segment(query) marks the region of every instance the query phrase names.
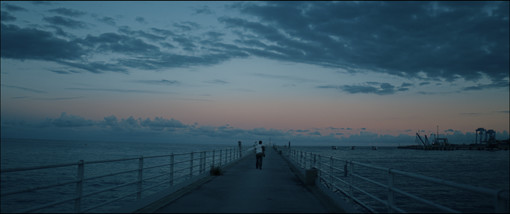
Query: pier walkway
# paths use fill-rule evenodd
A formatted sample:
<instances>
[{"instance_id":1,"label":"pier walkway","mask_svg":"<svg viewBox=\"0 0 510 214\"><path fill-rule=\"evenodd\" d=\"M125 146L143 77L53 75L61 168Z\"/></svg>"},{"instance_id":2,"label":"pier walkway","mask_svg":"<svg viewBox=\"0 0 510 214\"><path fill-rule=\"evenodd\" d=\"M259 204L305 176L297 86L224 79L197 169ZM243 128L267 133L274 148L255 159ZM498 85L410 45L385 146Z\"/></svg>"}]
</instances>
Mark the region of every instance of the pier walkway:
<instances>
[{"instance_id":1,"label":"pier walkway","mask_svg":"<svg viewBox=\"0 0 510 214\"><path fill-rule=\"evenodd\" d=\"M161 206L157 209L144 211L160 213L183 213L187 212L196 213L208 213L212 212L219 213L233 212L238 213L246 212L253 213L309 213L344 212L322 196L310 186L305 186L301 180L294 173L285 159L270 147L266 151L266 156L263 161L263 166L261 170L255 168L255 156L248 156L236 163L226 170L223 175L217 176L205 183L198 186L193 190L186 193L179 198L167 202L168 204Z\"/></svg>"}]
</instances>

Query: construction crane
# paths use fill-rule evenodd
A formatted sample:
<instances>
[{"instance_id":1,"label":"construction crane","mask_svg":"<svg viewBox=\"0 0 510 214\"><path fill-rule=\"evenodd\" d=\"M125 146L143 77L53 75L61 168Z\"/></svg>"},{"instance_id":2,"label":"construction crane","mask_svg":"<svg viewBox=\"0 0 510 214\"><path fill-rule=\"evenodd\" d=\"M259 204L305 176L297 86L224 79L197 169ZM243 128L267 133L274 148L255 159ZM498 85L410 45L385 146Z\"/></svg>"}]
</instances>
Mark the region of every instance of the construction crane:
<instances>
[{"instance_id":1,"label":"construction crane","mask_svg":"<svg viewBox=\"0 0 510 214\"><path fill-rule=\"evenodd\" d=\"M429 141L426 134L424 137L425 137L425 141L422 139L418 132L416 132L416 136L415 143L418 139L423 145L423 147L429 147L430 145Z\"/></svg>"}]
</instances>

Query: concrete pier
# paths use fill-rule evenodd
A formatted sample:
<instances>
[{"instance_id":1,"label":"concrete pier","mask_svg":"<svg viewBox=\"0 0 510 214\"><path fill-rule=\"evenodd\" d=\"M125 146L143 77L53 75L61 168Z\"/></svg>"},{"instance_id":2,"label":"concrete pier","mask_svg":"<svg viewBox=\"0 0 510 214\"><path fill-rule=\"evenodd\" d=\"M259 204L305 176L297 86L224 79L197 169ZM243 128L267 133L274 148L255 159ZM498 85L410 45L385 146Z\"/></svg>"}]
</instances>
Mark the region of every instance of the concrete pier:
<instances>
[{"instance_id":1,"label":"concrete pier","mask_svg":"<svg viewBox=\"0 0 510 214\"><path fill-rule=\"evenodd\" d=\"M160 203L156 208L153 204L151 209L145 209L139 210L136 212L180 213L292 213L312 213L343 212L343 210L326 198L310 185L306 185L298 178L284 158L270 147L266 151L266 156L263 160L263 165L261 170L255 168L255 155L246 157L233 165L224 171L223 175L213 177L213 179L200 183L176 197L169 197L168 201Z\"/></svg>"}]
</instances>

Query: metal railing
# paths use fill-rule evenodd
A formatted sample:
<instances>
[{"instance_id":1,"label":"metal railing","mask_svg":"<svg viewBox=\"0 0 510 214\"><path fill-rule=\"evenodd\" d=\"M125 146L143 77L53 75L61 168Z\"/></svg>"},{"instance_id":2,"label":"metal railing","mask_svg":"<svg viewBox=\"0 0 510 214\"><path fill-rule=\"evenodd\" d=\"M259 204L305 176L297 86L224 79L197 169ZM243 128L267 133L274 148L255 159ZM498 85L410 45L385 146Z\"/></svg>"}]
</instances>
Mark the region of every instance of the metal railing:
<instances>
[{"instance_id":1,"label":"metal railing","mask_svg":"<svg viewBox=\"0 0 510 214\"><path fill-rule=\"evenodd\" d=\"M316 169L320 183L328 187L331 191L338 192L354 204L358 205L367 211L372 213L383 212L398 212L402 213L409 212L449 212L454 213L467 212L456 210L458 208L452 208L426 198L422 193L431 191L423 188L454 188L450 192L445 190L431 193L433 198L436 195L452 193L455 194L455 191L467 191L469 195L477 195L474 198L478 200L484 199L487 203L485 212L508 213L509 209L509 190L505 189L497 190L463 184L409 172L406 172L394 169L381 167L349 160L343 160L329 156L322 156L319 154L293 149L282 150L295 166L305 169ZM416 186L418 182L424 182L422 189L404 191L403 188L409 188L411 186ZM405 206L409 209L413 209L420 208L429 210L405 210L400 206ZM374 188L369 190L368 185L374 185L380 189ZM413 200L419 202L415 204L408 203ZM402 182L397 182L397 175Z\"/></svg>"},{"instance_id":2,"label":"metal railing","mask_svg":"<svg viewBox=\"0 0 510 214\"><path fill-rule=\"evenodd\" d=\"M1 196L3 212L13 212L28 213L74 202L72 210L61 210L65 212L73 212L77 213L88 212L124 199L130 201L137 201L146 195L157 192L157 187L172 186L197 177L206 173L213 167L221 167L237 160L254 148L246 148L242 150L238 147L217 150L174 154L153 156L116 159L112 160L86 161L82 160L72 163L20 168L2 169L0 173L2 180ZM20 210L8 210L7 201L11 196L14 201L28 196L25 194L34 194L43 190L58 191L59 195L65 194L56 188L64 188L67 195L72 195L63 199L43 203L30 207L23 205L24 209ZM52 170L49 174L54 175L48 180L37 180L43 183L51 183L22 189L13 189L9 187L18 186L17 182L28 177L43 174L37 172L45 169ZM74 166L76 174L67 181L60 181L66 176L58 177L66 171L71 171ZM115 192L114 196L107 196L100 200L94 197L106 192ZM86 198L95 199L86 207L82 204ZM120 192L120 188L130 187L131 188ZM10 181L6 181L6 176L10 176ZM114 180L106 181L107 177ZM26 173L21 175L15 173ZM21 196L16 199L16 195ZM57 180L61 182L53 182ZM48 199L43 197L40 199ZM125 199L129 197L133 199Z\"/></svg>"}]
</instances>

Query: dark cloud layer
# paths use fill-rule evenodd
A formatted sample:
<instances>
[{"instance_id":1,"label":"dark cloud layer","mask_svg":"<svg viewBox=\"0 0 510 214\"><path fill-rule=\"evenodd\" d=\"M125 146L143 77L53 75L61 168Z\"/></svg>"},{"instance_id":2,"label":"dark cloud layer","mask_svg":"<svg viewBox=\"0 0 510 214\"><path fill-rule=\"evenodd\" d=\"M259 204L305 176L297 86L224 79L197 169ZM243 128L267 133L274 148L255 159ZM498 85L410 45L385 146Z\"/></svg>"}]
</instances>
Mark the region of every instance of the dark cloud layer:
<instances>
[{"instance_id":1,"label":"dark cloud layer","mask_svg":"<svg viewBox=\"0 0 510 214\"><path fill-rule=\"evenodd\" d=\"M328 85L318 86L315 88L324 89L334 89L343 91L347 93L354 94L360 93L365 94L370 94L385 95L396 94L394 93L410 90L406 88L412 85L408 83L403 83L399 88L389 83L371 82L366 82L359 85L341 85L337 86L333 85Z\"/></svg>"},{"instance_id":2,"label":"dark cloud layer","mask_svg":"<svg viewBox=\"0 0 510 214\"><path fill-rule=\"evenodd\" d=\"M434 80L451 81L458 78L476 81L486 74L493 83L464 88L468 90L508 87L508 81L500 81L508 77L509 63L509 20L509 2L236 2L229 8L240 11L243 16L237 17L224 16L217 19L226 29L198 33L204 26L194 22L178 22L165 29L152 27L144 17L136 17L136 21L149 26L144 30L134 30L126 26L118 27L118 32L107 32L79 37L71 35L70 30L94 26L87 23L72 19L87 14L81 11L65 8L56 8L48 11L63 16L47 16L42 19L51 25L56 33L42 27L24 27L4 24L18 19L10 12L23 11L10 5L7 12L2 11L2 37L1 57L22 60L44 60L59 63L78 73L85 71L96 73L117 72L129 73L130 69L158 70L168 68L215 65L231 59L254 56L284 61L304 63L343 69L353 72L361 70L379 72L414 79L421 79L420 87ZM387 83L370 84L365 83L361 85L319 86L319 88L335 88L350 93L373 93L383 95L408 90L412 85L407 82L398 87ZM96 17L97 21L116 26L116 20L110 17ZM194 10L197 15L214 14L208 6ZM115 55L103 61L91 60L99 54ZM236 38L230 41L223 41L228 31ZM52 70L57 73L70 74L61 70Z\"/></svg>"},{"instance_id":3,"label":"dark cloud layer","mask_svg":"<svg viewBox=\"0 0 510 214\"><path fill-rule=\"evenodd\" d=\"M239 40L246 47L262 48L264 53L281 59L337 67L346 67L368 69L405 77L419 77L418 72L424 72L429 77L438 77L448 79L460 77L470 80L475 80L480 77L480 73L485 73L495 81L508 76L509 64L508 2L318 2L271 2L266 4L246 3L237 4L235 8L258 19L258 22L235 18L222 18L221 21L230 27L243 29L245 33L252 33L259 41L259 46L250 40Z\"/></svg>"},{"instance_id":4,"label":"dark cloud layer","mask_svg":"<svg viewBox=\"0 0 510 214\"><path fill-rule=\"evenodd\" d=\"M8 12L6 12L2 11L1 14L1 21L4 22L15 21L16 19L16 17L12 15Z\"/></svg>"},{"instance_id":5,"label":"dark cloud layer","mask_svg":"<svg viewBox=\"0 0 510 214\"><path fill-rule=\"evenodd\" d=\"M86 23L68 18L60 16L54 16L52 17L44 17L43 20L49 23L54 25L59 26L75 29L79 29L88 27L87 26Z\"/></svg>"},{"instance_id":6,"label":"dark cloud layer","mask_svg":"<svg viewBox=\"0 0 510 214\"><path fill-rule=\"evenodd\" d=\"M1 29L1 57L6 58L26 60L26 59L45 60L51 61L60 60L70 60L79 58L86 53L77 43L57 38L50 32L32 28L21 28L15 25L4 25L2 22Z\"/></svg>"},{"instance_id":7,"label":"dark cloud layer","mask_svg":"<svg viewBox=\"0 0 510 214\"><path fill-rule=\"evenodd\" d=\"M17 12L21 11L25 12L28 11L28 10L22 7L17 6L13 5L7 4L2 3L2 6L8 11L13 12ZM3 14L3 11L2 12Z\"/></svg>"},{"instance_id":8,"label":"dark cloud layer","mask_svg":"<svg viewBox=\"0 0 510 214\"><path fill-rule=\"evenodd\" d=\"M66 8L55 8L57 9L52 9L48 11L53 12L62 15L73 17L80 17L86 14L85 12L77 10Z\"/></svg>"}]
</instances>

